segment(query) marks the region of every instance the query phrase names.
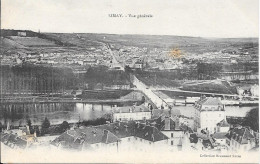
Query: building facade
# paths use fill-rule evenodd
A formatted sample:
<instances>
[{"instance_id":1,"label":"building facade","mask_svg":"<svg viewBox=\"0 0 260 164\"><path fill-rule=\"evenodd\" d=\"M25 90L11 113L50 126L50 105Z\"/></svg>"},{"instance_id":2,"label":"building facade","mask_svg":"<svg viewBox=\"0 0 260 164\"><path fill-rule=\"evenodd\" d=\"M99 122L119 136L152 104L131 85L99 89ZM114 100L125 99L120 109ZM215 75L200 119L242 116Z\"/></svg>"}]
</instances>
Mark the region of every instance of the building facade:
<instances>
[{"instance_id":1,"label":"building facade","mask_svg":"<svg viewBox=\"0 0 260 164\"><path fill-rule=\"evenodd\" d=\"M206 97L202 98L198 101L196 102L194 107L195 107L194 126L194 130L201 131L201 130L205 130L212 134L213 133L217 131L217 123L225 119L225 107L218 98L211 98L213 97L205 98Z\"/></svg>"},{"instance_id":2,"label":"building facade","mask_svg":"<svg viewBox=\"0 0 260 164\"><path fill-rule=\"evenodd\" d=\"M227 146L230 151L239 152L243 152L248 151L255 147L256 147L256 136L254 136L258 133L256 133L252 130L250 128L239 126L229 131L226 136L226 142Z\"/></svg>"},{"instance_id":3,"label":"building facade","mask_svg":"<svg viewBox=\"0 0 260 164\"><path fill-rule=\"evenodd\" d=\"M151 119L152 115L151 111L145 106L143 105L137 106L133 105L135 106L121 107L113 107L113 121L120 121L137 120L144 120Z\"/></svg>"}]
</instances>

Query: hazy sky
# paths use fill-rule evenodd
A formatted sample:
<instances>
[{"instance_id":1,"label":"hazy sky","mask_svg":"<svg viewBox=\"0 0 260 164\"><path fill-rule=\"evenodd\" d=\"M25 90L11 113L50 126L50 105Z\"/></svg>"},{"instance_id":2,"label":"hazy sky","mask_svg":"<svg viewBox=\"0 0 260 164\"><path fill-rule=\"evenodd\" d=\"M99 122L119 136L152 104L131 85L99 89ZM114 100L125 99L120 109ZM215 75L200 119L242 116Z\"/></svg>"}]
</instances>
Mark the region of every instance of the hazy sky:
<instances>
[{"instance_id":1,"label":"hazy sky","mask_svg":"<svg viewBox=\"0 0 260 164\"><path fill-rule=\"evenodd\" d=\"M50 32L108 33L125 34L156 34L171 35L190 36L213 37L258 37L258 11L259 7L258 0L2 0L2 28L9 29L26 29L35 31ZM152 14L154 18L140 18L142 19L123 17L125 18L114 18L108 17L108 14Z\"/></svg>"}]
</instances>

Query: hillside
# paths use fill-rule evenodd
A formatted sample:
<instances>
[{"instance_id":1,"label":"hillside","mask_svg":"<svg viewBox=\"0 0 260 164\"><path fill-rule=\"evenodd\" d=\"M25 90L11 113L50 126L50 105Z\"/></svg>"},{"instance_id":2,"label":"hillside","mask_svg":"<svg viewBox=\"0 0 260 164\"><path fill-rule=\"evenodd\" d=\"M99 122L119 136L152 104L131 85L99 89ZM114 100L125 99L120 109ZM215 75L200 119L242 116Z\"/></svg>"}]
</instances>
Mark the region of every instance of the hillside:
<instances>
[{"instance_id":1,"label":"hillside","mask_svg":"<svg viewBox=\"0 0 260 164\"><path fill-rule=\"evenodd\" d=\"M244 51L248 52L251 54L258 54L258 38L231 38L227 39L219 38L211 38L191 37L183 36L151 35L128 35L106 34L82 33L38 33L30 31L26 31L29 35L29 40L13 40L13 43L8 42L2 47L14 46L14 45L20 48L24 48L19 46L20 44L28 47L33 46L43 47L48 46L72 47L76 49L87 48L93 47L97 48L104 45L104 43L114 44L113 48L120 49L123 46L131 46L153 48L163 48L165 49L176 48L176 47L181 49L185 52L196 53L198 54L208 52L214 52L222 50L239 52ZM17 30L3 30L1 35L5 37L12 36L17 36Z\"/></svg>"},{"instance_id":2,"label":"hillside","mask_svg":"<svg viewBox=\"0 0 260 164\"><path fill-rule=\"evenodd\" d=\"M80 33L66 34L58 33L52 34L54 33L47 33L46 35L59 39L64 42L82 47L86 47L91 46L96 47L100 46L104 43L114 44L118 50L121 46L131 46L153 48L173 48L177 47L187 52L196 53L202 53L215 51L219 51L223 49L227 49L231 51L238 51L242 47L246 46L247 49L254 49L250 51L253 53L258 53L258 38L233 38L229 39L207 38L196 37L176 36L169 36L163 35L165 36L153 35L128 35L106 34L100 34Z\"/></svg>"}]
</instances>

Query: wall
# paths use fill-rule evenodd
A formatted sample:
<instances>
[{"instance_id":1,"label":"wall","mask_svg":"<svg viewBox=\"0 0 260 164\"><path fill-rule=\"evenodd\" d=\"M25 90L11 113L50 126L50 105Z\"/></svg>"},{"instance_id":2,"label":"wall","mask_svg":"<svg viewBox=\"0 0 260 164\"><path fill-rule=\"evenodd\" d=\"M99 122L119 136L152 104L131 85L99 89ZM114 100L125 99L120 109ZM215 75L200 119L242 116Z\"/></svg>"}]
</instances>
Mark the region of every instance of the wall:
<instances>
[{"instance_id":1,"label":"wall","mask_svg":"<svg viewBox=\"0 0 260 164\"><path fill-rule=\"evenodd\" d=\"M204 129L208 128L206 129L208 129L210 133L214 133L217 129L217 123L218 123L224 119L225 119L225 112L223 111L202 111L200 114L200 123L201 127L199 128Z\"/></svg>"}]
</instances>

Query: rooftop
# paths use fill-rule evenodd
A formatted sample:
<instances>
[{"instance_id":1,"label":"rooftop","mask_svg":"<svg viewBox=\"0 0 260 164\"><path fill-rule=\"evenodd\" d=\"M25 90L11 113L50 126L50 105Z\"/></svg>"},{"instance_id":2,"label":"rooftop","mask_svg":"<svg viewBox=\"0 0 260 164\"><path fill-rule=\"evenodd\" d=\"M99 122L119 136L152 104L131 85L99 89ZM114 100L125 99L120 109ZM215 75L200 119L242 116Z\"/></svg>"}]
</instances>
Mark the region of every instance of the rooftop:
<instances>
[{"instance_id":1,"label":"rooftop","mask_svg":"<svg viewBox=\"0 0 260 164\"><path fill-rule=\"evenodd\" d=\"M229 139L233 139L239 143L242 144L248 144L248 140L254 140L255 138L253 134L251 134L249 129L245 127L237 127L233 129L229 131L230 132L226 134L226 137Z\"/></svg>"},{"instance_id":2,"label":"rooftop","mask_svg":"<svg viewBox=\"0 0 260 164\"><path fill-rule=\"evenodd\" d=\"M205 97L203 98L202 98L195 103L195 108L200 110L201 111L224 111L224 106L221 102L220 99L212 97Z\"/></svg>"},{"instance_id":3,"label":"rooftop","mask_svg":"<svg viewBox=\"0 0 260 164\"><path fill-rule=\"evenodd\" d=\"M228 120L224 119L218 123L217 124L218 126L223 127L230 127L230 124L226 121Z\"/></svg>"},{"instance_id":4,"label":"rooftop","mask_svg":"<svg viewBox=\"0 0 260 164\"><path fill-rule=\"evenodd\" d=\"M215 106L223 105L219 99L218 98L208 97L209 98L204 98L200 99L197 103L201 105L217 105Z\"/></svg>"},{"instance_id":5,"label":"rooftop","mask_svg":"<svg viewBox=\"0 0 260 164\"><path fill-rule=\"evenodd\" d=\"M129 122L118 122L107 124L91 127L87 127L83 126L78 129L73 130L69 130L61 135L57 138L53 140L51 144L57 146L60 144L65 148L80 149L83 147L81 146L87 147L92 144L101 143L109 144L110 143L114 143L121 140L119 139L121 138L130 137L132 136L144 139L153 142L164 140L169 138L166 136L155 127L140 123L132 121L127 121Z\"/></svg>"},{"instance_id":6,"label":"rooftop","mask_svg":"<svg viewBox=\"0 0 260 164\"><path fill-rule=\"evenodd\" d=\"M226 138L226 134L228 133L224 132L218 132L220 133L215 133L211 136L215 139L225 139Z\"/></svg>"}]
</instances>

